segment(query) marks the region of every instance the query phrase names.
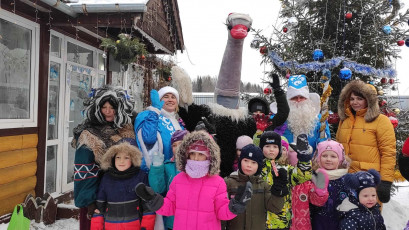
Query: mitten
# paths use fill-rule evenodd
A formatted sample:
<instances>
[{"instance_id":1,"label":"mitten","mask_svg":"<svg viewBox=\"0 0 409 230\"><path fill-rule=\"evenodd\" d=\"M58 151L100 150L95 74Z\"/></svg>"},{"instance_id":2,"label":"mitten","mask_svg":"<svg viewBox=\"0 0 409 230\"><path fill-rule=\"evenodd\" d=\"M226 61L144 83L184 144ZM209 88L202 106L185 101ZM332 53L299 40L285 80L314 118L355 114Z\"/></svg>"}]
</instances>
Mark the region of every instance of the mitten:
<instances>
[{"instance_id":1,"label":"mitten","mask_svg":"<svg viewBox=\"0 0 409 230\"><path fill-rule=\"evenodd\" d=\"M252 185L251 182L248 181L245 187L243 186L238 187L237 193L236 194L234 198L230 200L229 205L229 210L233 213L237 215L245 212L246 205L251 199L252 193L253 193L252 189Z\"/></svg>"},{"instance_id":2,"label":"mitten","mask_svg":"<svg viewBox=\"0 0 409 230\"><path fill-rule=\"evenodd\" d=\"M409 180L409 157L407 157L402 154L401 153L398 157L398 159L399 171L400 171L402 176L407 180Z\"/></svg>"},{"instance_id":3,"label":"mitten","mask_svg":"<svg viewBox=\"0 0 409 230\"><path fill-rule=\"evenodd\" d=\"M288 179L287 170L283 168L280 168L278 171L278 176L274 175L276 174L272 172L273 180L273 185L272 185L270 190L272 195L280 197L283 197L289 194L288 183L289 183Z\"/></svg>"},{"instance_id":4,"label":"mitten","mask_svg":"<svg viewBox=\"0 0 409 230\"><path fill-rule=\"evenodd\" d=\"M329 178L327 173L326 170L320 168L316 171L313 171L312 174L312 179L311 179L314 185L314 188L317 195L322 196L326 195L328 192L328 188Z\"/></svg>"},{"instance_id":5,"label":"mitten","mask_svg":"<svg viewBox=\"0 0 409 230\"><path fill-rule=\"evenodd\" d=\"M97 208L95 203L92 203L88 205L87 208L87 219L91 220L96 208Z\"/></svg>"},{"instance_id":6,"label":"mitten","mask_svg":"<svg viewBox=\"0 0 409 230\"><path fill-rule=\"evenodd\" d=\"M385 181L381 181L381 182L377 187L377 194L380 202L385 203L389 202L390 198L390 194L392 183L393 182Z\"/></svg>"},{"instance_id":7,"label":"mitten","mask_svg":"<svg viewBox=\"0 0 409 230\"><path fill-rule=\"evenodd\" d=\"M164 104L164 101L161 101L159 97L158 91L157 91L153 89L152 91L151 89L150 95L151 99L152 107L156 108L160 111L162 108Z\"/></svg>"},{"instance_id":8,"label":"mitten","mask_svg":"<svg viewBox=\"0 0 409 230\"><path fill-rule=\"evenodd\" d=\"M162 196L161 195L154 192L153 189L145 185L145 184L141 182L137 184L135 188L135 192L142 200L146 202L146 204L150 210L154 212L160 209L162 206L164 202L164 200Z\"/></svg>"},{"instance_id":9,"label":"mitten","mask_svg":"<svg viewBox=\"0 0 409 230\"><path fill-rule=\"evenodd\" d=\"M272 124L271 120L269 119L270 117L269 115L261 114L257 114L253 116L255 120L257 129L258 130L264 131L266 128Z\"/></svg>"},{"instance_id":10,"label":"mitten","mask_svg":"<svg viewBox=\"0 0 409 230\"><path fill-rule=\"evenodd\" d=\"M282 88L280 86L279 76L277 74L273 73L269 76L271 77L273 81L271 82L269 82L269 84L272 88L274 91Z\"/></svg>"},{"instance_id":11,"label":"mitten","mask_svg":"<svg viewBox=\"0 0 409 230\"><path fill-rule=\"evenodd\" d=\"M312 156L312 148L309 144L307 135L305 134L300 134L297 138L297 142L296 144L290 143L291 148L296 152L297 152L297 157L299 161L304 162L308 162L311 160Z\"/></svg>"},{"instance_id":12,"label":"mitten","mask_svg":"<svg viewBox=\"0 0 409 230\"><path fill-rule=\"evenodd\" d=\"M164 160L164 154L158 153L160 152L155 151L152 156L152 165L155 166L159 166L163 164Z\"/></svg>"}]
</instances>

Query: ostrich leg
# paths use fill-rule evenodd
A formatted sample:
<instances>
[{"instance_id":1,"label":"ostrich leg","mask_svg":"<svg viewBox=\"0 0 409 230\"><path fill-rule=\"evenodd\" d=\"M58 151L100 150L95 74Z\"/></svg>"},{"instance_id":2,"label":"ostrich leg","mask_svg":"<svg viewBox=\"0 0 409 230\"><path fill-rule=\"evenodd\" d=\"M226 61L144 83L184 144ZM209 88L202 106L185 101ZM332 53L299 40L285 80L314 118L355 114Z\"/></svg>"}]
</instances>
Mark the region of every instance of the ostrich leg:
<instances>
[{"instance_id":1,"label":"ostrich leg","mask_svg":"<svg viewBox=\"0 0 409 230\"><path fill-rule=\"evenodd\" d=\"M226 25L229 31L228 35L228 39L226 47L220 69L215 91L216 102L221 105L227 108L236 109L239 107L239 98L241 78L242 56L243 46L244 40L252 24L252 20L249 15L238 13L231 13L227 19Z\"/></svg>"}]
</instances>

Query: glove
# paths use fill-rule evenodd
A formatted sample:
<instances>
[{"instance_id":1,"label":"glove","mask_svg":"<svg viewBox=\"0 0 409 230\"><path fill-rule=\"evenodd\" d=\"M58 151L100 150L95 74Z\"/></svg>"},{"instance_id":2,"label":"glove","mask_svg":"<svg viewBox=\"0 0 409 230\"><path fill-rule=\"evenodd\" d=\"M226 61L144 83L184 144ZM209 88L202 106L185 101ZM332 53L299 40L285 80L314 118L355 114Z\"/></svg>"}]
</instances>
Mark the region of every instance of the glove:
<instances>
[{"instance_id":1,"label":"glove","mask_svg":"<svg viewBox=\"0 0 409 230\"><path fill-rule=\"evenodd\" d=\"M236 194L234 198L230 200L229 205L229 210L233 213L237 215L245 212L246 205L251 199L252 193L253 193L252 189L252 185L251 182L248 181L245 187L243 186L238 187L237 193Z\"/></svg>"},{"instance_id":2,"label":"glove","mask_svg":"<svg viewBox=\"0 0 409 230\"><path fill-rule=\"evenodd\" d=\"M326 170L320 168L316 171L313 171L312 174L312 179L311 179L314 185L316 194L320 196L323 196L327 194L328 192L327 187L328 189L329 178L327 173Z\"/></svg>"},{"instance_id":3,"label":"glove","mask_svg":"<svg viewBox=\"0 0 409 230\"><path fill-rule=\"evenodd\" d=\"M278 176L274 175L276 174L272 172L273 180L273 184L270 190L272 195L280 197L283 197L289 194L288 183L289 183L288 180L287 170L283 168L280 168L278 171Z\"/></svg>"},{"instance_id":4,"label":"glove","mask_svg":"<svg viewBox=\"0 0 409 230\"><path fill-rule=\"evenodd\" d=\"M152 156L152 165L155 166L161 166L163 164L164 160L164 154L160 154L159 152L155 151Z\"/></svg>"},{"instance_id":5,"label":"glove","mask_svg":"<svg viewBox=\"0 0 409 230\"><path fill-rule=\"evenodd\" d=\"M377 194L380 202L385 203L389 202L390 198L390 194L392 183L392 182L385 181L381 181L381 182L377 187Z\"/></svg>"},{"instance_id":6,"label":"glove","mask_svg":"<svg viewBox=\"0 0 409 230\"><path fill-rule=\"evenodd\" d=\"M142 200L146 202L146 204L150 210L150 211L154 212L160 209L162 206L164 202L164 201L163 197L159 194L155 193L152 189L144 184L144 183L141 182L137 184L135 188L135 192Z\"/></svg>"},{"instance_id":7,"label":"glove","mask_svg":"<svg viewBox=\"0 0 409 230\"><path fill-rule=\"evenodd\" d=\"M299 161L304 162L308 162L311 160L312 156L312 148L313 147L309 146L308 138L306 134L301 134L297 137L297 141L296 145L292 143L290 143L291 148L296 152L297 152L297 157Z\"/></svg>"},{"instance_id":8,"label":"glove","mask_svg":"<svg viewBox=\"0 0 409 230\"><path fill-rule=\"evenodd\" d=\"M273 73L269 76L271 77L273 81L271 82L269 82L269 84L272 88L274 91L278 89L281 89L280 84L279 76L277 74Z\"/></svg>"},{"instance_id":9,"label":"glove","mask_svg":"<svg viewBox=\"0 0 409 230\"><path fill-rule=\"evenodd\" d=\"M153 107L158 109L160 111L162 108L164 104L164 101L161 101L159 97L158 91L157 91L153 89L154 90L151 90L150 94L152 105Z\"/></svg>"},{"instance_id":10,"label":"glove","mask_svg":"<svg viewBox=\"0 0 409 230\"><path fill-rule=\"evenodd\" d=\"M216 133L216 129L214 125L209 123L206 117L201 117L202 121L199 121L196 126L195 129L195 131L203 130L209 133L210 134L214 135Z\"/></svg>"},{"instance_id":11,"label":"glove","mask_svg":"<svg viewBox=\"0 0 409 230\"><path fill-rule=\"evenodd\" d=\"M87 206L87 219L91 220L96 208L96 206L95 202L90 204Z\"/></svg>"},{"instance_id":12,"label":"glove","mask_svg":"<svg viewBox=\"0 0 409 230\"><path fill-rule=\"evenodd\" d=\"M259 130L263 131L269 126L272 124L271 120L268 118L270 117L269 115L261 114L257 114L253 116L255 117L254 118L256 123L257 130Z\"/></svg>"}]
</instances>

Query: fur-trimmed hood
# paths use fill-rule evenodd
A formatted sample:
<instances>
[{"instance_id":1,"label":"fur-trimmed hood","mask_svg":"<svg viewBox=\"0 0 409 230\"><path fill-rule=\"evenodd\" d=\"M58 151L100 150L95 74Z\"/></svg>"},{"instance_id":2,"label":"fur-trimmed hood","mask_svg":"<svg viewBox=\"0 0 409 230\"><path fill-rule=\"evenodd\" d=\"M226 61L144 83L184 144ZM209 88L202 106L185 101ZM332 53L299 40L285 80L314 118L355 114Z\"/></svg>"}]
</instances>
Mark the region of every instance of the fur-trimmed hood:
<instances>
[{"instance_id":1,"label":"fur-trimmed hood","mask_svg":"<svg viewBox=\"0 0 409 230\"><path fill-rule=\"evenodd\" d=\"M367 101L368 106L367 111L364 117L366 122L372 122L380 115L380 111L378 103L377 93L375 89L362 81L358 80L352 81L343 88L340 95L338 103L338 113L341 121L345 120L349 116L347 113L350 109L349 99L352 91L358 92L358 93L362 94Z\"/></svg>"},{"instance_id":2,"label":"fur-trimmed hood","mask_svg":"<svg viewBox=\"0 0 409 230\"><path fill-rule=\"evenodd\" d=\"M209 175L218 175L220 170L220 148L213 139L207 132L203 131L194 131L194 132L187 134L178 148L177 152L175 155L175 160L178 170L186 172L185 168L188 156L187 155L187 150L191 144L201 139L210 151L210 160Z\"/></svg>"},{"instance_id":3,"label":"fur-trimmed hood","mask_svg":"<svg viewBox=\"0 0 409 230\"><path fill-rule=\"evenodd\" d=\"M133 166L136 167L140 167L141 163L142 154L138 148L132 145L127 142L124 142L117 145L114 145L108 149L106 153L102 156L101 165L100 165L103 170L108 170L108 168L113 167L112 165L113 159L117 153L121 152L125 152L129 154L131 158Z\"/></svg>"}]
</instances>

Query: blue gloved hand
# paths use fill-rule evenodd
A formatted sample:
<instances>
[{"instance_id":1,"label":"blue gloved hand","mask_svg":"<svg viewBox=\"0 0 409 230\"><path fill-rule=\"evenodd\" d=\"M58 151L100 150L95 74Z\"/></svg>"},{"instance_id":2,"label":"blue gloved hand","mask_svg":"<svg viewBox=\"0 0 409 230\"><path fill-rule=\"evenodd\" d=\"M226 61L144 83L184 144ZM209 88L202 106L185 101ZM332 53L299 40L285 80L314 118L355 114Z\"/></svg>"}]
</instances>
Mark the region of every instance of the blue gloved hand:
<instances>
[{"instance_id":1,"label":"blue gloved hand","mask_svg":"<svg viewBox=\"0 0 409 230\"><path fill-rule=\"evenodd\" d=\"M164 101L161 101L159 97L158 91L153 89L152 91L151 89L150 95L153 108L154 107L158 109L159 110L161 110L164 104Z\"/></svg>"}]
</instances>

